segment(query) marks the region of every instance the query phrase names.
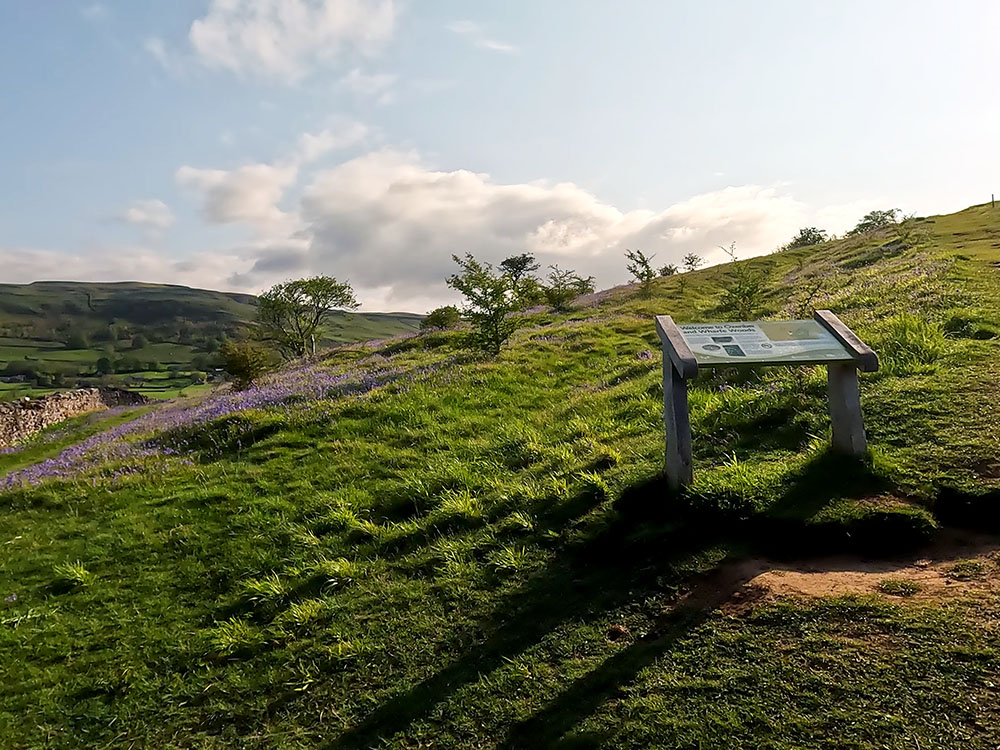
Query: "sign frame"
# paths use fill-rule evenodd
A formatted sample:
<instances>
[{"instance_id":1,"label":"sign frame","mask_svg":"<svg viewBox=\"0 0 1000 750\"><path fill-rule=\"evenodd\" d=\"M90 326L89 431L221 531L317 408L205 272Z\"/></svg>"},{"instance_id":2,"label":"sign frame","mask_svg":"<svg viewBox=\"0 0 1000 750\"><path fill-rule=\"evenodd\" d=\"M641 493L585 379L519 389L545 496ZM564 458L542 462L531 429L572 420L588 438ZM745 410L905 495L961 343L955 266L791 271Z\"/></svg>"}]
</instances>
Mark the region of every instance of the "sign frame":
<instances>
[{"instance_id":1,"label":"sign frame","mask_svg":"<svg viewBox=\"0 0 1000 750\"><path fill-rule=\"evenodd\" d=\"M832 430L832 447L836 452L862 457L868 449L860 402L858 372L876 372L879 367L877 355L830 310L816 310L813 318L845 351L846 357L772 361L749 357L744 361L699 364L681 330L669 315L655 316L656 329L662 345L663 396L665 439L665 472L671 489L677 490L690 484L692 480L691 434L687 394L687 381L697 376L701 367L809 366L820 365L827 367L829 408Z\"/></svg>"}]
</instances>

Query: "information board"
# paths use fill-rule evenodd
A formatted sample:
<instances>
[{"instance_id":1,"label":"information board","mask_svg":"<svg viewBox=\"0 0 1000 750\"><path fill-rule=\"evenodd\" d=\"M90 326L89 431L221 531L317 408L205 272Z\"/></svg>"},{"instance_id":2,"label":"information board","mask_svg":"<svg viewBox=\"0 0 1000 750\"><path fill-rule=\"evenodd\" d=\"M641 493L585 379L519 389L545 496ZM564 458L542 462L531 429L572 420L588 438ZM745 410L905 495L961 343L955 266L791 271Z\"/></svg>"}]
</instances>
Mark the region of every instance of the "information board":
<instances>
[{"instance_id":1,"label":"information board","mask_svg":"<svg viewBox=\"0 0 1000 750\"><path fill-rule=\"evenodd\" d=\"M768 321L725 323L705 323L678 325L680 332L699 365L775 364L848 362L853 360L852 354L827 330L814 320L795 320L791 321Z\"/></svg>"}]
</instances>

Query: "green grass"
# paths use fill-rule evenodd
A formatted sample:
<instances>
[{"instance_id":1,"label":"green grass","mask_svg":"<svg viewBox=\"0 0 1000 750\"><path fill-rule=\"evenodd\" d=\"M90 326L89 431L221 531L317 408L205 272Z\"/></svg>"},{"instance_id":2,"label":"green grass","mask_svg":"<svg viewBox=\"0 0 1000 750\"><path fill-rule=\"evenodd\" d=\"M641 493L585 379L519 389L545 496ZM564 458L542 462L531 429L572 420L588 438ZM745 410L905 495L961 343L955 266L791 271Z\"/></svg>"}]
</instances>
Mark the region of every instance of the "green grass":
<instances>
[{"instance_id":1,"label":"green grass","mask_svg":"<svg viewBox=\"0 0 1000 750\"><path fill-rule=\"evenodd\" d=\"M814 368L704 373L690 388L696 483L685 496L670 495L662 480L660 365L651 315L668 312L680 321L717 318L724 267L657 281L650 299L623 288L566 315L532 315L498 359L485 359L460 350L458 332L333 351L324 366L336 373L396 372L397 378L361 396L316 400L244 413L168 436L183 453L150 460L148 472L115 476L99 467L79 479L0 493L0 600L14 596L0 613L0 747L606 747L610 748L995 747L1000 740L995 687L999 601L993 594L943 605L907 597L775 602L732 615L714 608L734 587L702 592L698 576L744 554L899 553L935 535L943 510L974 495L981 507L1000 487L993 470L1000 434L998 340L948 335L945 322L962 309L979 325L996 325L1000 283L990 252L1000 218L979 208L926 222L931 237L920 247L900 248L890 235L839 241L749 261L768 273L767 314L784 317L807 303L835 310L883 355L893 345L910 353L900 364L861 379L872 455L860 462L829 454L824 375ZM22 455L0 456L0 472L51 456L63 444L37 441ZM62 439L77 440L102 426L80 421ZM691 587L710 604L675 607Z\"/></svg>"}]
</instances>

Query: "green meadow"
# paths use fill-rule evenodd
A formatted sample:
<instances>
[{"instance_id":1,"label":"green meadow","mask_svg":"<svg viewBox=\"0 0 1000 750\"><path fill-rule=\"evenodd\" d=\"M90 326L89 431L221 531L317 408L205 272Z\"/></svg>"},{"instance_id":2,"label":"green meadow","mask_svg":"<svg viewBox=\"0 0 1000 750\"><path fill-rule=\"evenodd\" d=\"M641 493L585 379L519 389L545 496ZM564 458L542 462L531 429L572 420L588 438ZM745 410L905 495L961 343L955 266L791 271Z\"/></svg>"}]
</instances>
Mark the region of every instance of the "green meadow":
<instances>
[{"instance_id":1,"label":"green meadow","mask_svg":"<svg viewBox=\"0 0 1000 750\"><path fill-rule=\"evenodd\" d=\"M1000 210L980 205L952 215L926 218L907 228L838 240L656 280L648 297L629 285L581 298L570 313L530 313L498 358L465 350L461 329L333 348L316 364L274 375L240 400L217 390L130 413L92 415L49 429L0 462L0 746L12 748L819 748L994 748L1000 745L1000 557L1000 376ZM766 274L762 317L808 317L817 308L831 308L879 354L882 368L860 380L870 451L864 460L830 452L825 372L813 367L706 371L690 385L695 484L672 495L661 478L663 451L660 352L652 316L669 313L679 322L722 319L722 292L746 268ZM869 591L800 596L753 591L736 571L741 560L760 559L795 570L834 553L846 569L876 558L913 566L954 529L973 529L985 554L953 569L954 595L935 597L891 574ZM113 433L115 449L84 461L66 451Z\"/></svg>"}]
</instances>

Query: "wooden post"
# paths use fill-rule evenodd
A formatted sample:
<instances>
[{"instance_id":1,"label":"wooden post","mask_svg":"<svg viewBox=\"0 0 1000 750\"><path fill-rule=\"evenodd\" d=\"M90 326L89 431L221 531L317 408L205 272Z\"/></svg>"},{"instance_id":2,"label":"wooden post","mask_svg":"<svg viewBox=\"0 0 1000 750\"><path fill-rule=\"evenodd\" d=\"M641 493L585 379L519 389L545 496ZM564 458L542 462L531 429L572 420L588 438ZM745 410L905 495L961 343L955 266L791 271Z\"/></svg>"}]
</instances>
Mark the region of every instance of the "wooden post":
<instances>
[{"instance_id":1,"label":"wooden post","mask_svg":"<svg viewBox=\"0 0 1000 750\"><path fill-rule=\"evenodd\" d=\"M817 310L814 318L836 338L854 357L854 363L838 363L828 365L828 393L832 430L832 447L836 451L856 456L864 456L867 450L867 443L860 402L858 371L874 372L879 369L878 359L875 353L866 345L830 310Z\"/></svg>"},{"instance_id":2,"label":"wooden post","mask_svg":"<svg viewBox=\"0 0 1000 750\"><path fill-rule=\"evenodd\" d=\"M670 316L656 316L656 326L662 348L663 402L665 437L665 472L671 489L677 490L692 482L692 460L691 435L687 396L687 379L698 375L698 366L693 354Z\"/></svg>"},{"instance_id":3,"label":"wooden post","mask_svg":"<svg viewBox=\"0 0 1000 750\"><path fill-rule=\"evenodd\" d=\"M867 445L860 400L858 373L856 365L852 363L828 364L828 392L832 431L832 447L837 452L860 457L866 455Z\"/></svg>"},{"instance_id":4,"label":"wooden post","mask_svg":"<svg viewBox=\"0 0 1000 750\"><path fill-rule=\"evenodd\" d=\"M693 477L691 435L687 396L687 381L681 377L667 353L663 355L663 397L665 440L665 471L670 489L677 490L690 484Z\"/></svg>"}]
</instances>

